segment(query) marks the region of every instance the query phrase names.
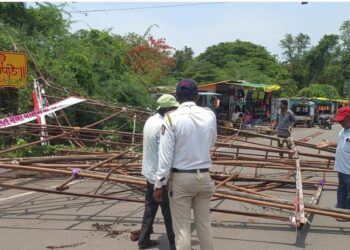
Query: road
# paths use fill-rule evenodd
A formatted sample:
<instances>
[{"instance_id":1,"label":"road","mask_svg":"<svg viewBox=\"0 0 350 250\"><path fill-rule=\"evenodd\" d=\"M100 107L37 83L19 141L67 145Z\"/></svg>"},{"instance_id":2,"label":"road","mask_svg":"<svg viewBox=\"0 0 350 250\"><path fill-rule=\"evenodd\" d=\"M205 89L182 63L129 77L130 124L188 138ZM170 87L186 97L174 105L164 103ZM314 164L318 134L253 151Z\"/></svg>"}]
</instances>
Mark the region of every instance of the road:
<instances>
[{"instance_id":1,"label":"road","mask_svg":"<svg viewBox=\"0 0 350 250\"><path fill-rule=\"evenodd\" d=\"M86 198L75 198L69 196L1 189L0 196L0 235L1 249L6 250L72 249L76 250L91 249L138 249L137 243L130 240L130 231L139 229L143 211L143 204L127 202ZM284 250L297 249L318 250L327 249L348 250L350 243L350 222L337 222L334 218L316 215L310 219L311 224L296 232L294 228L287 222L228 214L212 213L212 220L215 249L266 250ZM296 128L293 132L295 139L302 138L321 130L324 133L308 142L317 143L323 139L336 140L340 125L334 125L332 131L315 128ZM33 187L53 187L63 182L67 178L33 178L29 177L11 180L6 182L12 184L19 183L29 185ZM160 210L156 217L152 239L160 240L161 244L153 249L168 249L168 245L162 218ZM281 215L280 211L261 208L235 202L225 202L217 204L221 208L233 209L237 208L255 212L266 211ZM70 186L70 191L78 191L83 192L99 185L100 181L88 180L78 180ZM336 201L336 188L329 188L323 191L319 205L333 207ZM115 192L123 190L124 186L108 184L107 192ZM142 190L134 189L123 193L123 197L127 195L136 197L142 194ZM194 229L193 231L192 244L195 249L199 250L199 243ZM305 190L305 193L313 193L315 190ZM331 179L336 181L335 174L331 174ZM292 194L286 194L289 198ZM108 230L103 231L103 227Z\"/></svg>"}]
</instances>

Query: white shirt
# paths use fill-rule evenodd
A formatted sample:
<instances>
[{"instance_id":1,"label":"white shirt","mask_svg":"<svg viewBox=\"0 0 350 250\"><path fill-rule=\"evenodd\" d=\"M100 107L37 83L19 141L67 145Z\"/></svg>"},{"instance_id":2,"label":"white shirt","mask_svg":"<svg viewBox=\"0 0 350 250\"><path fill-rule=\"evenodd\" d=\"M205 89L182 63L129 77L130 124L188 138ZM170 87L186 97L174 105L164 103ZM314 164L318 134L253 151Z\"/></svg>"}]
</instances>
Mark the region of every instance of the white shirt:
<instances>
[{"instance_id":1,"label":"white shirt","mask_svg":"<svg viewBox=\"0 0 350 250\"><path fill-rule=\"evenodd\" d=\"M345 131L344 127L340 132L339 135L339 139L337 144L335 160L335 171L340 172L344 174L350 175L350 129L346 129Z\"/></svg>"},{"instance_id":2,"label":"white shirt","mask_svg":"<svg viewBox=\"0 0 350 250\"><path fill-rule=\"evenodd\" d=\"M238 121L239 121L240 117L241 114L243 118L243 114L240 112L235 112L233 113L232 114L231 121L235 122Z\"/></svg>"},{"instance_id":3,"label":"white shirt","mask_svg":"<svg viewBox=\"0 0 350 250\"><path fill-rule=\"evenodd\" d=\"M167 183L167 179L171 168L185 170L209 168L211 167L211 159L210 150L217 138L217 130L215 113L210 110L198 106L193 102L184 102L174 111L170 112L165 115L163 124L161 130L159 153L159 158L158 169L156 173L156 180L155 187L158 188Z\"/></svg>"},{"instance_id":4,"label":"white shirt","mask_svg":"<svg viewBox=\"0 0 350 250\"><path fill-rule=\"evenodd\" d=\"M163 121L163 117L158 113L148 118L144 126L143 131L143 148L142 171L142 175L146 176L147 181L153 184L155 183L155 174L157 170L158 164L158 151L160 135L160 129L162 125Z\"/></svg>"}]
</instances>

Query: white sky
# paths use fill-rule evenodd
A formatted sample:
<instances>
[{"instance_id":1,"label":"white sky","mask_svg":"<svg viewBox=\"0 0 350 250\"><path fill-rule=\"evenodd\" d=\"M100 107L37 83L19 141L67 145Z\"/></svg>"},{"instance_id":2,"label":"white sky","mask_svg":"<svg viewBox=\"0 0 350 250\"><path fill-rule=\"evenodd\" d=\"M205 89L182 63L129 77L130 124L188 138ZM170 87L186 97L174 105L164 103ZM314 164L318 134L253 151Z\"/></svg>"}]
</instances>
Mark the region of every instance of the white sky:
<instances>
[{"instance_id":1,"label":"white sky","mask_svg":"<svg viewBox=\"0 0 350 250\"><path fill-rule=\"evenodd\" d=\"M92 28L102 30L111 28L112 33L122 35L132 32L143 35L149 26L157 23L158 27L153 26L150 33L156 38L165 38L167 43L177 49L181 49L185 46L191 47L197 55L205 51L206 47L223 42L234 41L238 39L264 46L270 52L275 55L281 55L279 44L280 40L288 33L296 35L301 32L310 36L312 45L316 45L322 36L326 34L339 34L339 28L344 21L350 19L350 2L318 2L310 1L302 6L301 1L287 2L215 2L166 2L162 2L81 2L70 3L65 7L65 11L107 10L84 13L71 13L71 20L77 22L71 25L73 32L79 29L87 29ZM167 8L161 7L167 5L188 5ZM145 9L129 9L145 7Z\"/></svg>"}]
</instances>

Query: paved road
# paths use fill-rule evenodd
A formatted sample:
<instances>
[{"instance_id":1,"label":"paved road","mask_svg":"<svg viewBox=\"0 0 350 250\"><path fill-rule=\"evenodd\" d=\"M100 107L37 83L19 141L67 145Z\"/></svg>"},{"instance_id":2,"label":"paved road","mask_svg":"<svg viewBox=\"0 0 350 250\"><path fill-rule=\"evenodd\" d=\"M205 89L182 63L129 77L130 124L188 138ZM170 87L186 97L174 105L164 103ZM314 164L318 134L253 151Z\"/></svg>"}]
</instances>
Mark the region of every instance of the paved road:
<instances>
[{"instance_id":1,"label":"paved road","mask_svg":"<svg viewBox=\"0 0 350 250\"><path fill-rule=\"evenodd\" d=\"M2 189L0 193L0 249L9 250L72 249L76 250L91 249L138 249L137 244L129 239L130 231L139 229L143 210L143 204L86 198L80 198L14 190L6 190ZM350 222L344 223L335 221L333 218L316 215L311 219L311 225L297 232L287 222L227 214L212 213L212 221L215 240L215 249L266 250L283 250L296 249L319 250L325 249L348 250L350 245ZM236 202L225 201L217 205L221 208L246 210L252 212L266 212L281 215L281 211L266 209ZM51 187L61 183L63 179L41 178L43 179L23 178L10 181L25 184L34 187ZM160 211L155 222L153 239L158 239L161 243L156 249L169 249ZM82 180L72 185L69 190L84 192L98 186L100 182L89 180ZM335 203L336 193L334 187L323 191L319 205L332 207ZM335 125L332 130L322 130L323 134L308 142L316 143L323 139L336 139L340 129L339 125ZM293 131L295 139L302 138L321 130L317 128L306 129L298 128ZM139 196L143 191L135 189L121 194L133 196ZM110 185L107 192L111 192L123 190L124 186ZM194 229L192 240L192 244L195 249L199 249L198 240ZM110 225L111 236L107 231L98 230L99 225L105 226ZM305 189L305 193L313 194L315 190L309 190ZM286 193L286 197L291 198L292 194ZM331 179L336 180L333 173Z\"/></svg>"}]
</instances>

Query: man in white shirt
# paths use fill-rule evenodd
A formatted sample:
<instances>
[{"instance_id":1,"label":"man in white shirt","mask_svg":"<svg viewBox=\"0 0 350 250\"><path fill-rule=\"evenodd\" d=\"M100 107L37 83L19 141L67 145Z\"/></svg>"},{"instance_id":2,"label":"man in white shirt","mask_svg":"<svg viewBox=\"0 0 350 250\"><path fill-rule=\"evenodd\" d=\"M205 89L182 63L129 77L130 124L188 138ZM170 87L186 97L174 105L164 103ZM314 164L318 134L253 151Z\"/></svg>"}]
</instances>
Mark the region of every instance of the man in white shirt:
<instances>
[{"instance_id":1,"label":"man in white shirt","mask_svg":"<svg viewBox=\"0 0 350 250\"><path fill-rule=\"evenodd\" d=\"M169 196L176 246L176 250L191 250L191 207L193 207L195 225L200 244L200 250L214 250L212 232L210 221L210 200L215 190L215 186L210 176L209 171L211 164L211 159L210 150L217 138L217 133L216 118L214 112L209 109L200 107L195 104L198 96L198 90L196 82L190 79L185 79L178 82L176 88L176 96L180 104L179 108L166 114L162 125L159 152L159 160L158 169L156 173L156 179L154 195L155 200L161 202L162 198L162 188L167 182L170 171L171 172L168 184Z\"/></svg>"},{"instance_id":2,"label":"man in white shirt","mask_svg":"<svg viewBox=\"0 0 350 250\"><path fill-rule=\"evenodd\" d=\"M337 203L336 207L344 209L350 209L350 106L346 106L339 109L334 120L340 123L343 128L339 134L338 143L334 142L324 141L317 145L320 148L331 146L336 146L335 169L338 173L338 179L339 183L337 191ZM350 221L347 219L337 218L338 221Z\"/></svg>"},{"instance_id":3,"label":"man in white shirt","mask_svg":"<svg viewBox=\"0 0 350 250\"><path fill-rule=\"evenodd\" d=\"M157 113L150 117L149 117L144 126L143 133L143 149L142 174L146 177L147 183L147 187L145 197L145 207L140 235L138 241L139 249L144 249L158 245L160 242L149 239L152 232L153 223L159 206L160 204L164 220L171 250L175 248L175 236L172 227L171 213L170 210L167 190L166 186L163 186L163 202L159 203L153 199L153 195L155 179L155 175L158 165L158 152L160 133L164 115L169 111L176 109L179 105L174 96L168 94L164 94L157 100L158 106Z\"/></svg>"}]
</instances>

